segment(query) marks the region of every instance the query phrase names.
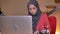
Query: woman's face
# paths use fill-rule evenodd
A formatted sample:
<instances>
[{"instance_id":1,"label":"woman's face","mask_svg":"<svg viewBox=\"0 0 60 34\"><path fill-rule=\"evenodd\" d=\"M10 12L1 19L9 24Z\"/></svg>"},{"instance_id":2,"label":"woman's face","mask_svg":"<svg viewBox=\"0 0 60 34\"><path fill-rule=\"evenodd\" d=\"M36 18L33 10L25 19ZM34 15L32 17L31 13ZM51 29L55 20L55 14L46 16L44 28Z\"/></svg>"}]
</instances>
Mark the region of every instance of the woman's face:
<instances>
[{"instance_id":1,"label":"woman's face","mask_svg":"<svg viewBox=\"0 0 60 34\"><path fill-rule=\"evenodd\" d=\"M29 5L29 10L32 15L35 15L37 11L37 8L32 4Z\"/></svg>"}]
</instances>

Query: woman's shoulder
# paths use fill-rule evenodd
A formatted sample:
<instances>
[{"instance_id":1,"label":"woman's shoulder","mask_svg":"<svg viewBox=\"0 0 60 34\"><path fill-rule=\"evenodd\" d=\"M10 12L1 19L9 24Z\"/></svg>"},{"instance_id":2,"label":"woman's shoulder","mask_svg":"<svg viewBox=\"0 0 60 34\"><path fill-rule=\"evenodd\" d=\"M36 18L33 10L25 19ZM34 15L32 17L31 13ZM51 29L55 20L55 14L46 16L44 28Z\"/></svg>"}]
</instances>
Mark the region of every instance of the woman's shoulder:
<instances>
[{"instance_id":1,"label":"woman's shoulder","mask_svg":"<svg viewBox=\"0 0 60 34\"><path fill-rule=\"evenodd\" d=\"M44 12L40 15L42 16L46 16L48 15Z\"/></svg>"}]
</instances>

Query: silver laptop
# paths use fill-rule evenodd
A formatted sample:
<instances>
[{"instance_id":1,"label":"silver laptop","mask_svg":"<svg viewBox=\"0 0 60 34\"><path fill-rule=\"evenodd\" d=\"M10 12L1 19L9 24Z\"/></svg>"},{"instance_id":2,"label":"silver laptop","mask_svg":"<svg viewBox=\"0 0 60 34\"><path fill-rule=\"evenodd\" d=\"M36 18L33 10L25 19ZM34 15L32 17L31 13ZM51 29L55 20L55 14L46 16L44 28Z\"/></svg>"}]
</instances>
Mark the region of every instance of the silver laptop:
<instances>
[{"instance_id":1,"label":"silver laptop","mask_svg":"<svg viewBox=\"0 0 60 34\"><path fill-rule=\"evenodd\" d=\"M0 21L1 25L0 23L1 27L1 34L32 34L32 17L30 16L0 16Z\"/></svg>"}]
</instances>

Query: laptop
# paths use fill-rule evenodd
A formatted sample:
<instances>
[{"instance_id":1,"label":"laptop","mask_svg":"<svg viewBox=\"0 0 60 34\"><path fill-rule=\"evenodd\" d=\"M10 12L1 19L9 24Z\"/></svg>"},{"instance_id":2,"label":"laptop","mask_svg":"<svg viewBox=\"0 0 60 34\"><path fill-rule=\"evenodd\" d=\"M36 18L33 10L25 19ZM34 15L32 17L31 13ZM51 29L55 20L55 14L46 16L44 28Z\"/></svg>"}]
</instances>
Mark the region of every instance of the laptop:
<instances>
[{"instance_id":1,"label":"laptop","mask_svg":"<svg viewBox=\"0 0 60 34\"><path fill-rule=\"evenodd\" d=\"M1 27L1 34L32 34L32 17L30 16L0 16L0 21L1 25L0 23Z\"/></svg>"}]
</instances>

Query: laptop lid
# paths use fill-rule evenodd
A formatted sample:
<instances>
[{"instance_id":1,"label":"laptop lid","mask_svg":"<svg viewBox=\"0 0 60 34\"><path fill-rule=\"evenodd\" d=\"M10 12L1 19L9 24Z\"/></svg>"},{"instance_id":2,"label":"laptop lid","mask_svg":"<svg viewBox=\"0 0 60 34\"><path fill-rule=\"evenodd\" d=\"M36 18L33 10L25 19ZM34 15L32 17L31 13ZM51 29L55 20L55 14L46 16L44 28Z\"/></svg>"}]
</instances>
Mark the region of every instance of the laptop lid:
<instances>
[{"instance_id":1,"label":"laptop lid","mask_svg":"<svg viewBox=\"0 0 60 34\"><path fill-rule=\"evenodd\" d=\"M2 34L32 34L32 17L30 16L1 16L0 19L1 26L1 30Z\"/></svg>"}]
</instances>

